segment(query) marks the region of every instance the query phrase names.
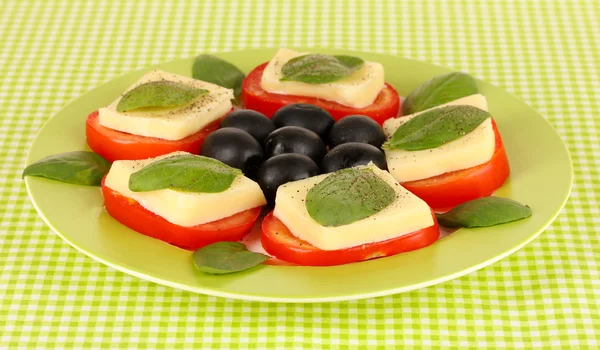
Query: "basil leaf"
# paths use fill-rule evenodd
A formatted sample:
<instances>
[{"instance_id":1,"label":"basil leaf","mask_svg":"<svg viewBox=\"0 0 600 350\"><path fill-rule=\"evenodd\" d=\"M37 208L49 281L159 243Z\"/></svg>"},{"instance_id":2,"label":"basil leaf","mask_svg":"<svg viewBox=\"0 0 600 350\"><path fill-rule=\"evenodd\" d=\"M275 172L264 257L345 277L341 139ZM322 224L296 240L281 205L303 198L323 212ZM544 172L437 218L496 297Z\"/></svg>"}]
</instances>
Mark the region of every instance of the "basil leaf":
<instances>
[{"instance_id":1,"label":"basil leaf","mask_svg":"<svg viewBox=\"0 0 600 350\"><path fill-rule=\"evenodd\" d=\"M270 257L263 254L248 251L244 244L236 242L226 242L224 241L211 244L196 250L193 254L194 265L202 272L213 274L225 274L247 270L266 261Z\"/></svg>"},{"instance_id":2,"label":"basil leaf","mask_svg":"<svg viewBox=\"0 0 600 350\"><path fill-rule=\"evenodd\" d=\"M466 73L458 72L454 72L448 74L437 76L427 81L411 92L404 102L402 107L402 111L404 115L412 114L421 111L447 103L463 97L472 95L478 93L475 79Z\"/></svg>"},{"instance_id":3,"label":"basil leaf","mask_svg":"<svg viewBox=\"0 0 600 350\"><path fill-rule=\"evenodd\" d=\"M329 176L308 191L306 198L306 207L310 216L321 225L337 227L355 222L373 215L390 205L396 198L396 193L390 185L375 174L371 169L357 168L351 168L339 171Z\"/></svg>"},{"instance_id":4,"label":"basil leaf","mask_svg":"<svg viewBox=\"0 0 600 350\"><path fill-rule=\"evenodd\" d=\"M400 125L389 140L384 144L384 148L393 149L401 149L409 151L421 150L435 148L454 140L458 139L472 131L492 115L487 112L472 106L448 106L432 110L421 114Z\"/></svg>"},{"instance_id":5,"label":"basil leaf","mask_svg":"<svg viewBox=\"0 0 600 350\"><path fill-rule=\"evenodd\" d=\"M131 191L140 192L168 189L178 190L184 192L216 193L225 191L229 188L236 177L243 173L239 170L231 167L212 158L190 155L177 155L159 160L152 163L131 175L129 181L129 187Z\"/></svg>"},{"instance_id":6,"label":"basil leaf","mask_svg":"<svg viewBox=\"0 0 600 350\"><path fill-rule=\"evenodd\" d=\"M141 108L154 107L178 107L183 106L193 101L200 96L208 93L208 90L200 89L183 84L171 81L154 81L142 84L127 92L121 99L117 105L117 111L124 112Z\"/></svg>"},{"instance_id":7,"label":"basil leaf","mask_svg":"<svg viewBox=\"0 0 600 350\"><path fill-rule=\"evenodd\" d=\"M28 176L41 177L72 184L92 186L100 186L102 179L108 172L110 168L110 163L101 156L95 153L87 151L74 151L50 156L42 159L26 167L23 172L22 177Z\"/></svg>"},{"instance_id":8,"label":"basil leaf","mask_svg":"<svg viewBox=\"0 0 600 350\"><path fill-rule=\"evenodd\" d=\"M441 214L436 214L439 223L444 226L449 227L467 227L467 228L492 226L518 220L532 216L532 210L528 207L510 199L497 197L484 197L479 199L473 200L459 205L449 212Z\"/></svg>"},{"instance_id":9,"label":"basil leaf","mask_svg":"<svg viewBox=\"0 0 600 350\"><path fill-rule=\"evenodd\" d=\"M241 93L241 89L242 83L246 75L234 65L220 58L210 55L204 54L198 56L195 60L192 69L192 74L193 78L215 84L229 89L233 89L235 97L238 98Z\"/></svg>"},{"instance_id":10,"label":"basil leaf","mask_svg":"<svg viewBox=\"0 0 600 350\"><path fill-rule=\"evenodd\" d=\"M332 56L320 54L308 54L291 59L283 65L281 71L283 75L280 81L296 81L311 84L321 84L333 82L345 77L360 69L364 65L364 61L360 58L351 56L342 55Z\"/></svg>"}]
</instances>

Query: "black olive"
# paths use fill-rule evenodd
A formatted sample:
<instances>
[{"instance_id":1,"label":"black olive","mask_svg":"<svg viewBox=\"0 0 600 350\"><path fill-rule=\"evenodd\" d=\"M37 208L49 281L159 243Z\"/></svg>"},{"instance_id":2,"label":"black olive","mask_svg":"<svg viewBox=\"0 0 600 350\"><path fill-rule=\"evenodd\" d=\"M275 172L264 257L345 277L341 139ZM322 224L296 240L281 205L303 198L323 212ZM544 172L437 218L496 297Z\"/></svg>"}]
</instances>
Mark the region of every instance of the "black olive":
<instances>
[{"instance_id":1,"label":"black olive","mask_svg":"<svg viewBox=\"0 0 600 350\"><path fill-rule=\"evenodd\" d=\"M269 204L273 206L277 189L279 186L288 182L304 179L319 174L319 168L315 162L305 155L288 153L275 156L265 161L261 166L258 172L257 180Z\"/></svg>"},{"instance_id":2,"label":"black olive","mask_svg":"<svg viewBox=\"0 0 600 350\"><path fill-rule=\"evenodd\" d=\"M318 134L324 141L329 131L334 123L334 120L329 112L317 106L309 104L290 104L279 109L272 117L273 122L277 128L288 126L296 126L308 129Z\"/></svg>"},{"instance_id":3,"label":"black olive","mask_svg":"<svg viewBox=\"0 0 600 350\"><path fill-rule=\"evenodd\" d=\"M302 154L307 156L317 163L323 158L327 151L325 144L317 134L310 130L295 126L287 126L274 131L269 135L265 141L265 154L267 158L286 153L295 153Z\"/></svg>"},{"instance_id":4,"label":"black olive","mask_svg":"<svg viewBox=\"0 0 600 350\"><path fill-rule=\"evenodd\" d=\"M380 149L370 144L355 142L348 142L340 145L332 149L323 159L321 163L321 168L324 173L328 173L343 169L361 165L366 165L371 162L382 170L387 170L387 165L385 155Z\"/></svg>"},{"instance_id":5,"label":"black olive","mask_svg":"<svg viewBox=\"0 0 600 350\"><path fill-rule=\"evenodd\" d=\"M212 133L204 140L200 154L209 157L214 158L228 165L242 170L246 176L253 178L264 158L263 152L260 144L251 135L246 132L236 128L227 127L216 130Z\"/></svg>"},{"instance_id":6,"label":"black olive","mask_svg":"<svg viewBox=\"0 0 600 350\"><path fill-rule=\"evenodd\" d=\"M353 115L344 117L334 124L329 133L328 143L331 148L349 142L358 142L370 144L376 147L380 147L386 140L382 127L375 121L367 116L357 115Z\"/></svg>"},{"instance_id":7,"label":"black olive","mask_svg":"<svg viewBox=\"0 0 600 350\"><path fill-rule=\"evenodd\" d=\"M244 109L234 111L227 115L222 121L219 128L232 127L245 131L255 138L261 145L267 136L275 129L273 122L263 114L253 110Z\"/></svg>"}]
</instances>

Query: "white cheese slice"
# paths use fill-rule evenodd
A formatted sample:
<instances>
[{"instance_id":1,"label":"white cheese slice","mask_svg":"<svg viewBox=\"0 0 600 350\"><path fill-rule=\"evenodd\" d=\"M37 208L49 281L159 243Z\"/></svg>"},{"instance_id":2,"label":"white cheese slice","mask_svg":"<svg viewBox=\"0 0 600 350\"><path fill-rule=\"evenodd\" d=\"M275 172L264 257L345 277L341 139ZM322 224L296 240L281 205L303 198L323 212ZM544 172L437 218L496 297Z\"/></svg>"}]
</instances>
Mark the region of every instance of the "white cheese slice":
<instances>
[{"instance_id":1,"label":"white cheese slice","mask_svg":"<svg viewBox=\"0 0 600 350\"><path fill-rule=\"evenodd\" d=\"M186 152L176 152L154 158L142 160L120 160L113 163L105 180L105 185L115 191L138 202L146 209L174 224L185 227L190 227L218 220L246 210L262 206L266 204L265 198L258 184L244 176L238 176L227 190L219 193L186 193L168 189L145 192L134 192L129 189L129 179L132 173L136 172L153 162L160 159L179 154L186 154Z\"/></svg>"},{"instance_id":2,"label":"white cheese slice","mask_svg":"<svg viewBox=\"0 0 600 350\"><path fill-rule=\"evenodd\" d=\"M487 101L484 95L478 94L474 94L435 107L409 115L396 118L392 118L385 121L383 125L384 132L386 137L390 138L399 126L404 122L406 117L413 117L428 111L447 106L464 105L474 106L475 107L485 111L488 111Z\"/></svg>"},{"instance_id":3,"label":"white cheese slice","mask_svg":"<svg viewBox=\"0 0 600 350\"><path fill-rule=\"evenodd\" d=\"M179 75L157 70L153 70L143 76L125 92L145 83L164 80L177 82L201 89L207 89L209 93L201 96L190 104L182 107L154 109L150 112L149 110L134 110L120 113L116 108L121 98L120 97L108 106L99 109L99 123L108 128L132 134L169 140L180 140L197 132L207 125L223 116L232 108L233 90L224 88L214 84Z\"/></svg>"},{"instance_id":4,"label":"white cheese slice","mask_svg":"<svg viewBox=\"0 0 600 350\"><path fill-rule=\"evenodd\" d=\"M281 69L284 64L293 58L308 54L305 52L298 52L291 50L281 48L266 67L263 73L261 81L261 87L265 90L272 93L320 98L326 100L336 102L343 105L355 108L362 108L371 105L376 99L378 95L385 85L384 74L384 67L379 63L365 61L363 67L350 75L337 81L324 84L310 84L292 81L280 81L283 75Z\"/></svg>"},{"instance_id":5,"label":"white cheese slice","mask_svg":"<svg viewBox=\"0 0 600 350\"><path fill-rule=\"evenodd\" d=\"M495 137L491 117L474 129L474 130L462 137L436 148L416 151L396 150L385 149L386 158L389 171L400 183L428 178L450 172L468 168L483 164L492 158L495 148ZM459 99L441 106L435 107L430 110L444 106L459 105L470 105L487 111L487 104L484 96L478 94ZM423 111L384 122L384 129L389 138L400 125L424 112Z\"/></svg>"},{"instance_id":6,"label":"white cheese slice","mask_svg":"<svg viewBox=\"0 0 600 350\"><path fill-rule=\"evenodd\" d=\"M371 164L369 166L378 176L392 186L398 195L395 201L383 210L367 218L346 225L335 227L326 227L313 220L306 209L305 200L308 190L332 174L326 174L288 183L279 187L276 197L274 216L283 222L295 236L323 250L337 250L395 238L434 225L431 211L426 203L399 185L389 173Z\"/></svg>"}]
</instances>

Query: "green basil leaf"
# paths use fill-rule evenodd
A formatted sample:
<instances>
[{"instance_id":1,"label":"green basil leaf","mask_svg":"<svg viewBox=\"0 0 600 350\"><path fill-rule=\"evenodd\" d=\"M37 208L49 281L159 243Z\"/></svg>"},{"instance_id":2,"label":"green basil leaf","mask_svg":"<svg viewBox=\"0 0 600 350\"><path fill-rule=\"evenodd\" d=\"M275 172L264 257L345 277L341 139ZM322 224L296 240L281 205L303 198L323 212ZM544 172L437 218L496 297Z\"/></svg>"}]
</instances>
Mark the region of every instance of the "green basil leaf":
<instances>
[{"instance_id":1,"label":"green basil leaf","mask_svg":"<svg viewBox=\"0 0 600 350\"><path fill-rule=\"evenodd\" d=\"M371 169L359 168L350 168L336 172L329 176L309 190L306 197L306 207L309 214L315 221L324 226L339 226L346 225L373 215L390 205L396 198L396 193L390 185L375 174Z\"/></svg>"},{"instance_id":2,"label":"green basil leaf","mask_svg":"<svg viewBox=\"0 0 600 350\"><path fill-rule=\"evenodd\" d=\"M193 254L193 259L196 267L203 272L213 274L226 274L246 270L258 265L270 258L263 254L248 251L244 244L236 242L226 242L224 241L211 244L196 250Z\"/></svg>"},{"instance_id":3,"label":"green basil leaf","mask_svg":"<svg viewBox=\"0 0 600 350\"><path fill-rule=\"evenodd\" d=\"M532 210L528 207L510 199L497 197L484 197L479 199L473 200L459 205L449 212L441 214L436 214L439 223L444 226L449 227L467 227L467 228L492 226L518 220L532 216Z\"/></svg>"},{"instance_id":4,"label":"green basil leaf","mask_svg":"<svg viewBox=\"0 0 600 350\"><path fill-rule=\"evenodd\" d=\"M46 178L72 184L92 186L100 186L102 179L108 172L110 168L110 163L101 156L95 153L87 151L74 151L50 156L42 159L26 167L23 172L22 177L29 176Z\"/></svg>"},{"instance_id":5,"label":"green basil leaf","mask_svg":"<svg viewBox=\"0 0 600 350\"><path fill-rule=\"evenodd\" d=\"M364 65L364 61L360 58L351 56L342 55L332 56L320 54L308 54L291 59L283 65L281 71L283 75L280 81L296 81L311 84L321 84L333 82L345 77L360 69Z\"/></svg>"},{"instance_id":6,"label":"green basil leaf","mask_svg":"<svg viewBox=\"0 0 600 350\"><path fill-rule=\"evenodd\" d=\"M212 55L203 54L198 56L195 60L192 69L192 74L193 78L215 84L229 89L233 89L235 97L238 98L241 93L241 89L242 83L245 77L245 74L235 66L228 62L222 59Z\"/></svg>"},{"instance_id":7,"label":"green basil leaf","mask_svg":"<svg viewBox=\"0 0 600 350\"><path fill-rule=\"evenodd\" d=\"M154 81L142 84L129 91L122 97L117 106L118 112L124 112L141 108L156 107L179 107L189 104L200 96L208 93L209 91L204 89L200 89L176 82L163 80L159 81Z\"/></svg>"},{"instance_id":8,"label":"green basil leaf","mask_svg":"<svg viewBox=\"0 0 600 350\"><path fill-rule=\"evenodd\" d=\"M437 76L427 81L420 86L413 90L403 103L402 110L404 115L408 115L447 103L463 97L469 96L478 93L478 90L475 79L466 73L458 72L454 72L448 74Z\"/></svg>"},{"instance_id":9,"label":"green basil leaf","mask_svg":"<svg viewBox=\"0 0 600 350\"><path fill-rule=\"evenodd\" d=\"M231 167L217 160L203 156L189 155L184 154L165 158L152 163L131 175L129 181L129 187L131 191L138 192L151 191L165 189L171 189L186 192L217 193L222 192L228 189L236 177L242 174L240 170Z\"/></svg>"},{"instance_id":10,"label":"green basil leaf","mask_svg":"<svg viewBox=\"0 0 600 350\"><path fill-rule=\"evenodd\" d=\"M384 144L384 148L393 149L401 149L409 151L421 150L435 148L449 142L457 139L471 132L487 119L492 116L487 112L472 106L448 106L432 110L421 114L400 125L389 140Z\"/></svg>"}]
</instances>

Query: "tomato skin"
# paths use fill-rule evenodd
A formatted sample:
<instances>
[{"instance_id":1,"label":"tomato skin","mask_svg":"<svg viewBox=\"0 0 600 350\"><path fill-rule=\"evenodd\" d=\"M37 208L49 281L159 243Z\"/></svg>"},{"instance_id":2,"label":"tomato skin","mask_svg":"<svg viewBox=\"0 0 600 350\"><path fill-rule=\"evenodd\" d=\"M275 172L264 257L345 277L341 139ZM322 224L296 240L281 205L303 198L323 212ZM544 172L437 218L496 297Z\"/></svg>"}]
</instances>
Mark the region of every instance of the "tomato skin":
<instances>
[{"instance_id":1,"label":"tomato skin","mask_svg":"<svg viewBox=\"0 0 600 350\"><path fill-rule=\"evenodd\" d=\"M495 191L502 186L507 179L510 173L510 167L503 143L495 122L493 120L493 125L495 136L495 150L491 160L478 166L447 173L430 178L402 183L403 187L425 201L433 210L440 212L447 211L460 204L471 200L491 195Z\"/></svg>"},{"instance_id":2,"label":"tomato skin","mask_svg":"<svg viewBox=\"0 0 600 350\"><path fill-rule=\"evenodd\" d=\"M103 179L101 188L107 212L119 222L137 232L163 241L183 249L195 250L209 244L221 241L239 241L250 231L261 211L261 207L250 209L219 220L191 227L184 227L174 224L142 207L138 202L107 187Z\"/></svg>"},{"instance_id":3,"label":"tomato skin","mask_svg":"<svg viewBox=\"0 0 600 350\"><path fill-rule=\"evenodd\" d=\"M268 253L284 261L307 266L331 266L363 261L371 259L393 255L422 248L432 244L439 238L440 232L436 218L432 211L434 224L427 228L395 238L384 241L361 245L345 249L333 250L322 250L294 236L288 228L271 212L263 219L261 241L263 247Z\"/></svg>"},{"instance_id":4,"label":"tomato skin","mask_svg":"<svg viewBox=\"0 0 600 350\"><path fill-rule=\"evenodd\" d=\"M276 111L285 105L297 103L304 103L316 105L328 111L336 121L348 115L366 115L381 124L386 120L390 118L397 117L400 109L400 99L395 89L387 83L384 88L379 94L374 103L364 108L353 108L329 101L317 98L300 96L269 93L263 89L260 84L263 72L268 62L260 65L250 72L244 80L242 87L242 99L246 108L255 110L260 112L271 118Z\"/></svg>"},{"instance_id":5,"label":"tomato skin","mask_svg":"<svg viewBox=\"0 0 600 350\"><path fill-rule=\"evenodd\" d=\"M87 143L94 152L99 154L111 162L118 160L130 160L145 159L155 157L177 151L183 151L195 154L199 154L204 139L212 132L217 129L220 123L220 119L211 123L196 133L181 140L174 141L125 133L102 126L99 122L98 111L94 111L87 117L86 126L86 133Z\"/></svg>"}]
</instances>

